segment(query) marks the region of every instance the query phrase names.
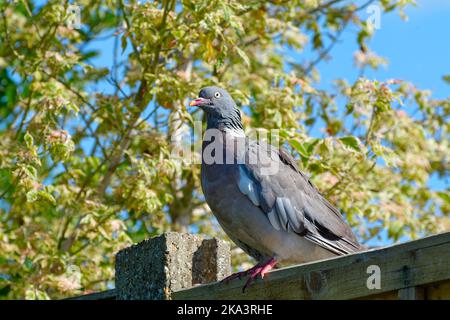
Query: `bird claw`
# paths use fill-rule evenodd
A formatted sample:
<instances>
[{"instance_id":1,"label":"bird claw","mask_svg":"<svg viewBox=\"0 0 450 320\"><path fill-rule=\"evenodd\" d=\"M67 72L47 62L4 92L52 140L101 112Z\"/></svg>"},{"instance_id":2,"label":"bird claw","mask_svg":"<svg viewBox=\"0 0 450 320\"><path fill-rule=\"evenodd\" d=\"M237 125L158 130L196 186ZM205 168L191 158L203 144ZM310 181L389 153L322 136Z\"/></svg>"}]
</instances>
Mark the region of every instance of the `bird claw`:
<instances>
[{"instance_id":1,"label":"bird claw","mask_svg":"<svg viewBox=\"0 0 450 320\"><path fill-rule=\"evenodd\" d=\"M251 269L244 271L235 273L225 278L220 281L221 283L225 283L227 284L231 281L237 278L238 278L240 281L242 277L248 275Z\"/></svg>"},{"instance_id":2,"label":"bird claw","mask_svg":"<svg viewBox=\"0 0 450 320\"><path fill-rule=\"evenodd\" d=\"M265 276L261 273L264 267L255 266L255 269L250 271L249 277L248 278L243 288L242 287L242 292L245 293L245 289L250 286L251 283L255 281L258 275L261 275L261 279L262 278Z\"/></svg>"},{"instance_id":3,"label":"bird claw","mask_svg":"<svg viewBox=\"0 0 450 320\"><path fill-rule=\"evenodd\" d=\"M265 275L268 272L275 266L276 262L275 258L273 258L268 261L264 263L257 264L257 265L245 271L235 273L221 280L221 283L225 283L227 284L231 281L237 278L241 279L241 277L246 276L248 276L248 278L243 288L242 287L242 292L245 293L245 289L249 287L252 282L256 281L256 280L259 274L263 279Z\"/></svg>"}]
</instances>

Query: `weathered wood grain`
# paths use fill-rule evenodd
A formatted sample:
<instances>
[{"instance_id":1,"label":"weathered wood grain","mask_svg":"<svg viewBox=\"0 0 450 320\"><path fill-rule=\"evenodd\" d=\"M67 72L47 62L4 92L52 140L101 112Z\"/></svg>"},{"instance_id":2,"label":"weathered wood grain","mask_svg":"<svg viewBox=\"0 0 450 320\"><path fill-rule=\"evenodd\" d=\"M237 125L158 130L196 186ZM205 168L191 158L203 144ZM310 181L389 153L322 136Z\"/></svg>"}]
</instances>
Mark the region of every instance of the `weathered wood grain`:
<instances>
[{"instance_id":1,"label":"weathered wood grain","mask_svg":"<svg viewBox=\"0 0 450 320\"><path fill-rule=\"evenodd\" d=\"M418 287L411 287L403 288L398 290L398 299L401 300L424 300L425 296L425 288L420 286L416 286Z\"/></svg>"},{"instance_id":2,"label":"weathered wood grain","mask_svg":"<svg viewBox=\"0 0 450 320\"><path fill-rule=\"evenodd\" d=\"M260 279L242 294L242 289L245 280L236 280L228 284L214 283L173 292L172 299L353 299L372 296L413 287L430 284L450 279L450 232L413 241L388 247L306 264L280 269L269 273L264 280ZM374 264L381 268L381 288L369 290L366 284L369 275L366 268ZM399 293L397 298L418 298L418 292L413 289L408 289Z\"/></svg>"},{"instance_id":3,"label":"weathered wood grain","mask_svg":"<svg viewBox=\"0 0 450 320\"><path fill-rule=\"evenodd\" d=\"M430 300L450 300L450 279L449 281L441 282L429 285L426 286L425 295L425 299Z\"/></svg>"}]
</instances>

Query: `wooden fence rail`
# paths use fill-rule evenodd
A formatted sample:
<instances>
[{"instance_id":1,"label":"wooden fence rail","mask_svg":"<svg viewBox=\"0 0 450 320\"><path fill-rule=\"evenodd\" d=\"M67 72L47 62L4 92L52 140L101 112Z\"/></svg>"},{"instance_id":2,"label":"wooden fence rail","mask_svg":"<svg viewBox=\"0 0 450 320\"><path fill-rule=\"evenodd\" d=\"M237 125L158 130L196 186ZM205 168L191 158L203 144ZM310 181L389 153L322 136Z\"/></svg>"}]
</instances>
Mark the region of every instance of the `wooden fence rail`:
<instances>
[{"instance_id":1,"label":"wooden fence rail","mask_svg":"<svg viewBox=\"0 0 450 320\"><path fill-rule=\"evenodd\" d=\"M108 292L78 297L76 299L188 299L364 299L450 299L450 232L400 244L326 260L299 265L272 271L263 279L259 279L243 293L242 289L245 279L233 281L227 284L218 282L208 283L223 278L229 271L229 248L220 240L211 240L207 249L214 252L207 254L197 254L194 249L201 249L204 239L198 240L195 248L187 254L185 248L180 251L173 242L160 248L165 252L165 258L160 261L154 261L156 265L143 267L134 264L127 259L121 262L132 266L125 276L116 270L116 284L119 280L123 284ZM155 287L153 282L145 282L145 274L161 267L166 268L161 284ZM169 238L174 239L178 237L186 243L187 238L197 239L196 236L170 233ZM139 245L131 248L134 253L153 255L145 250ZM198 275L206 272L209 276L203 279ZM177 269L177 273L171 273L171 268ZM202 256L209 261L201 261ZM138 259L139 264L143 259ZM156 292L156 295L148 292ZM181 277L180 272L185 274Z\"/></svg>"}]
</instances>

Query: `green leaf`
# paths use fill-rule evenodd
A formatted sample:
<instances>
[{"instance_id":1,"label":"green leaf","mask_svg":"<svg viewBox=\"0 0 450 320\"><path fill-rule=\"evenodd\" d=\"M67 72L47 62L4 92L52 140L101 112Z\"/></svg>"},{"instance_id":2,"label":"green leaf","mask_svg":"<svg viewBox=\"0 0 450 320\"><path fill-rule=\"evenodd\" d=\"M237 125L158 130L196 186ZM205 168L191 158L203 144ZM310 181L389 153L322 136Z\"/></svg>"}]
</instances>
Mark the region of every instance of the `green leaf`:
<instances>
[{"instance_id":1,"label":"green leaf","mask_svg":"<svg viewBox=\"0 0 450 320\"><path fill-rule=\"evenodd\" d=\"M285 129L281 128L279 132L279 136L283 138L287 139L291 137L291 134Z\"/></svg>"},{"instance_id":2,"label":"green leaf","mask_svg":"<svg viewBox=\"0 0 450 320\"><path fill-rule=\"evenodd\" d=\"M237 53L243 60L247 67L251 66L250 65L250 60L245 52L238 47L235 47L235 49Z\"/></svg>"},{"instance_id":3,"label":"green leaf","mask_svg":"<svg viewBox=\"0 0 450 320\"><path fill-rule=\"evenodd\" d=\"M37 175L37 171L36 168L30 165L26 165L22 167L23 172L25 173L27 177L34 179L36 179Z\"/></svg>"},{"instance_id":4,"label":"green leaf","mask_svg":"<svg viewBox=\"0 0 450 320\"><path fill-rule=\"evenodd\" d=\"M28 131L27 131L24 136L24 140L27 147L30 148L33 146L34 142L33 138L29 133Z\"/></svg>"},{"instance_id":5,"label":"green leaf","mask_svg":"<svg viewBox=\"0 0 450 320\"><path fill-rule=\"evenodd\" d=\"M11 290L11 286L9 285L7 285L0 288L0 297L6 297Z\"/></svg>"},{"instance_id":6,"label":"green leaf","mask_svg":"<svg viewBox=\"0 0 450 320\"><path fill-rule=\"evenodd\" d=\"M128 43L128 37L125 35L124 34L121 38L121 44L122 54L124 53L127 47Z\"/></svg>"},{"instance_id":7,"label":"green leaf","mask_svg":"<svg viewBox=\"0 0 450 320\"><path fill-rule=\"evenodd\" d=\"M401 222L397 220L389 223L388 230L388 236L392 238L396 241L400 236L402 232L403 228L403 226Z\"/></svg>"},{"instance_id":8,"label":"green leaf","mask_svg":"<svg viewBox=\"0 0 450 320\"><path fill-rule=\"evenodd\" d=\"M111 235L107 232L106 231L103 227L99 226L97 229L102 236L106 239L110 240L111 239Z\"/></svg>"},{"instance_id":9,"label":"green leaf","mask_svg":"<svg viewBox=\"0 0 450 320\"><path fill-rule=\"evenodd\" d=\"M446 83L450 84L450 75L445 75L442 77L443 79Z\"/></svg>"},{"instance_id":10,"label":"green leaf","mask_svg":"<svg viewBox=\"0 0 450 320\"><path fill-rule=\"evenodd\" d=\"M299 142L298 140L294 139L290 139L289 141L292 146L298 151L301 156L305 158L309 158L310 154L304 146L304 145Z\"/></svg>"},{"instance_id":11,"label":"green leaf","mask_svg":"<svg viewBox=\"0 0 450 320\"><path fill-rule=\"evenodd\" d=\"M27 269L31 270L33 267L33 261L28 257L26 257L24 261L24 265Z\"/></svg>"},{"instance_id":12,"label":"green leaf","mask_svg":"<svg viewBox=\"0 0 450 320\"><path fill-rule=\"evenodd\" d=\"M315 138L308 142L304 143L304 145L306 148L309 155L311 155L313 153L315 146L319 143L320 139Z\"/></svg>"},{"instance_id":13,"label":"green leaf","mask_svg":"<svg viewBox=\"0 0 450 320\"><path fill-rule=\"evenodd\" d=\"M53 196L49 193L43 190L39 190L38 193L39 197L40 197L46 200L51 203L51 204L56 205L56 201Z\"/></svg>"},{"instance_id":14,"label":"green leaf","mask_svg":"<svg viewBox=\"0 0 450 320\"><path fill-rule=\"evenodd\" d=\"M355 151L360 152L361 152L360 142L358 138L353 136L348 136L340 138L339 137L339 141L345 146Z\"/></svg>"},{"instance_id":15,"label":"green leaf","mask_svg":"<svg viewBox=\"0 0 450 320\"><path fill-rule=\"evenodd\" d=\"M437 195L443 200L447 203L450 204L450 195L446 192L437 192Z\"/></svg>"},{"instance_id":16,"label":"green leaf","mask_svg":"<svg viewBox=\"0 0 450 320\"><path fill-rule=\"evenodd\" d=\"M68 110L72 110L75 114L78 114L79 110L79 108L75 103L71 102L68 102L66 106Z\"/></svg>"},{"instance_id":17,"label":"green leaf","mask_svg":"<svg viewBox=\"0 0 450 320\"><path fill-rule=\"evenodd\" d=\"M38 192L34 190L27 192L26 196L27 202L35 202L37 200L38 196Z\"/></svg>"},{"instance_id":18,"label":"green leaf","mask_svg":"<svg viewBox=\"0 0 450 320\"><path fill-rule=\"evenodd\" d=\"M276 110L274 115L274 119L273 117L275 123L278 128L280 128L282 124L282 117L281 113L277 110Z\"/></svg>"}]
</instances>

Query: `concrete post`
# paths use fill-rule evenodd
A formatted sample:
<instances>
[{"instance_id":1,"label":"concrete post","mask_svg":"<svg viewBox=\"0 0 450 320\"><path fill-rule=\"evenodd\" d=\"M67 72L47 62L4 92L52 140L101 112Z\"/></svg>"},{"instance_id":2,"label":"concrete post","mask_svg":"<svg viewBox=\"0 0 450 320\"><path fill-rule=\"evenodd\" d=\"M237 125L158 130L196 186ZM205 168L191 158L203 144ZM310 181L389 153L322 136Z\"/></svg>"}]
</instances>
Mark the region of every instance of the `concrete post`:
<instances>
[{"instance_id":1,"label":"concrete post","mask_svg":"<svg viewBox=\"0 0 450 320\"><path fill-rule=\"evenodd\" d=\"M230 248L227 242L214 238L209 240L201 236L182 233L169 232L160 236L150 239L120 251L116 256L115 274L116 299L125 300L133 299L138 300L171 299L171 292L193 286L197 284L203 284L220 280L230 273Z\"/></svg>"}]
</instances>

